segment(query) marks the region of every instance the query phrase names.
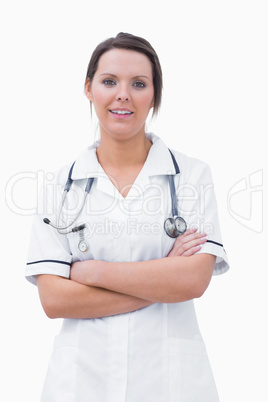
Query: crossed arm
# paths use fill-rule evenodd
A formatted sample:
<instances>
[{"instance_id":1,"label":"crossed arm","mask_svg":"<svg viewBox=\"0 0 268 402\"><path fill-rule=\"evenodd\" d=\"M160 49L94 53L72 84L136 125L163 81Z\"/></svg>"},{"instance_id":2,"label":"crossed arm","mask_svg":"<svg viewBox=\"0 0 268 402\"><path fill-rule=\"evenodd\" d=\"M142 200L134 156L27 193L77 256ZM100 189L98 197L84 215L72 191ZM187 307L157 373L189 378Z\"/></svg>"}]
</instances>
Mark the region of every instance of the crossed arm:
<instances>
[{"instance_id":1,"label":"crossed arm","mask_svg":"<svg viewBox=\"0 0 268 402\"><path fill-rule=\"evenodd\" d=\"M71 268L70 280L54 275L38 275L37 281L41 302L46 313L51 318L95 318L109 316L134 311L158 302L165 303L172 303L185 301L201 296L207 288L212 275L215 262L215 256L208 254L195 254L206 240L205 236L193 231L188 230L185 234L178 238L168 256L164 258L147 261L114 263L95 260L89 260L74 263Z\"/></svg>"}]
</instances>

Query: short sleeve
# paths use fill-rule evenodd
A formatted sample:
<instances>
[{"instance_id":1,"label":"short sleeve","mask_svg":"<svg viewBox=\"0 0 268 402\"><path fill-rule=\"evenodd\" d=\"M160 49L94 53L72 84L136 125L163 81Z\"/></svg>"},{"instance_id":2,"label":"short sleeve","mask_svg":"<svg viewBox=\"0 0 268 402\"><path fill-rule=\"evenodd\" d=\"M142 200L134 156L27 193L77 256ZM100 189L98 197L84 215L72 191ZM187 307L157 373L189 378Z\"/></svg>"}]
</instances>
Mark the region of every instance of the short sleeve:
<instances>
[{"instance_id":1,"label":"short sleeve","mask_svg":"<svg viewBox=\"0 0 268 402\"><path fill-rule=\"evenodd\" d=\"M198 231L207 233L207 241L198 253L206 253L216 255L216 262L214 270L214 275L219 275L224 273L229 269L229 265L227 255L223 245L219 221L217 204L212 177L210 169L205 163L195 159L190 158L187 162L188 166L184 168L184 174L177 189L178 204L181 216L186 220L188 228L198 228Z\"/></svg>"},{"instance_id":2,"label":"short sleeve","mask_svg":"<svg viewBox=\"0 0 268 402\"><path fill-rule=\"evenodd\" d=\"M72 257L67 236L67 235L59 233L58 231L43 221L49 211L49 219L57 221L58 203L53 204L52 200L59 199L59 197L53 197L56 193L56 189L62 197L62 186L55 182L54 185L49 185L51 195L46 191L43 198L39 196L38 205L42 207L43 210L39 213L37 212L33 219L32 228L25 275L26 277L31 283L36 284L36 275L43 274L52 274L68 278L70 273L70 268L72 261ZM43 200L49 200L47 205Z\"/></svg>"}]
</instances>

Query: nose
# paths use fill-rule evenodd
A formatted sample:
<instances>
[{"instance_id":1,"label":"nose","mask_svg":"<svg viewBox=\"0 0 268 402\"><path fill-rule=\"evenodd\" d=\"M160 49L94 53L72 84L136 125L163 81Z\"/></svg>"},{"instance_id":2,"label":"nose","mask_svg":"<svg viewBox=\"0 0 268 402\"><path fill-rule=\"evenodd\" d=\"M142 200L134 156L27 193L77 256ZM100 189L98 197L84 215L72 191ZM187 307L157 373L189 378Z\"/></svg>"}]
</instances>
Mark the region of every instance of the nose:
<instances>
[{"instance_id":1,"label":"nose","mask_svg":"<svg viewBox=\"0 0 268 402\"><path fill-rule=\"evenodd\" d=\"M124 96L117 96L117 100L120 101L128 101L128 97Z\"/></svg>"},{"instance_id":2,"label":"nose","mask_svg":"<svg viewBox=\"0 0 268 402\"><path fill-rule=\"evenodd\" d=\"M121 101L124 102L129 100L130 98L130 97L127 86L123 85L121 85L118 89L118 91L116 95L116 99L117 101Z\"/></svg>"}]
</instances>

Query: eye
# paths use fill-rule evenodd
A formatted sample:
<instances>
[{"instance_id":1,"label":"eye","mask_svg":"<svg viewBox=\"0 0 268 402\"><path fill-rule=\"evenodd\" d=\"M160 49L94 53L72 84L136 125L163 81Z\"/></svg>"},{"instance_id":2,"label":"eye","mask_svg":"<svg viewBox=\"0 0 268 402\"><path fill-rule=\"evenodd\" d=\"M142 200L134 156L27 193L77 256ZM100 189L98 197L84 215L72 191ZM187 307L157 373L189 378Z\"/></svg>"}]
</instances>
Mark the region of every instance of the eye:
<instances>
[{"instance_id":1,"label":"eye","mask_svg":"<svg viewBox=\"0 0 268 402\"><path fill-rule=\"evenodd\" d=\"M137 81L133 83L133 86L137 88L145 88L146 86L144 82L140 81Z\"/></svg>"},{"instance_id":2,"label":"eye","mask_svg":"<svg viewBox=\"0 0 268 402\"><path fill-rule=\"evenodd\" d=\"M103 82L104 85L107 86L112 86L116 85L115 81L111 79L105 79Z\"/></svg>"}]
</instances>

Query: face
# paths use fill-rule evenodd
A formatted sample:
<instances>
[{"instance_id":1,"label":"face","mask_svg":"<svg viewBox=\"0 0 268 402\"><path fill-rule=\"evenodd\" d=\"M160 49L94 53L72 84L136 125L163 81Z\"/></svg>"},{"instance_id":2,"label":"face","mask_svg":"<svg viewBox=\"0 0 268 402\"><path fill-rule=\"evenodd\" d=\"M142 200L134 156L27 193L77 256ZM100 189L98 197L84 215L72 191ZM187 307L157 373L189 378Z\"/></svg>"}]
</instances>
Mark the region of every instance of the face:
<instances>
[{"instance_id":1,"label":"face","mask_svg":"<svg viewBox=\"0 0 268 402\"><path fill-rule=\"evenodd\" d=\"M143 54L135 51L131 51L123 49L113 49L103 54L100 58L97 70L91 83L87 82L85 89L85 93L89 100L93 102L95 110L99 120L100 126L101 136L108 136L117 140L129 139L134 136L145 134L145 122L149 112L153 106L154 94L152 67L149 59Z\"/></svg>"}]
</instances>

